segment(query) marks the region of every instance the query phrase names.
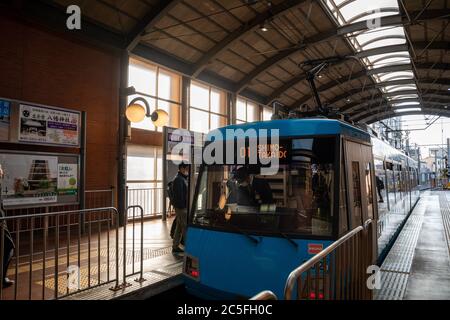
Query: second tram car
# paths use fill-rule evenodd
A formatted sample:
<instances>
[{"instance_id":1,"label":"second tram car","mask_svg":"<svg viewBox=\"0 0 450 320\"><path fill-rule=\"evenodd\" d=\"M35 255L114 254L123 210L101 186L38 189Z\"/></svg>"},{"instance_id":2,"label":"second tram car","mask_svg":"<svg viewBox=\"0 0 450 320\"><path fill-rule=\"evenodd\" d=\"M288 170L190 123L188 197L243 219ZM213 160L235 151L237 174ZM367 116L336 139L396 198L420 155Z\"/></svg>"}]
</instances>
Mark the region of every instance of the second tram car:
<instances>
[{"instance_id":1,"label":"second tram car","mask_svg":"<svg viewBox=\"0 0 450 320\"><path fill-rule=\"evenodd\" d=\"M419 189L418 163L404 154L366 132L342 121L329 119L300 119L278 120L230 126L212 131L206 139L205 147L220 136L224 145L233 145L235 156L223 163L203 164L200 169L190 214L186 240L184 271L186 288L191 294L210 299L231 299L248 298L263 290L269 290L282 297L286 280L290 272L348 232L371 219L377 227L371 238L374 265L382 260L396 235L419 199ZM253 152L278 157L279 167L276 174L264 175L264 163L249 163L248 158ZM278 130L279 138L276 146L258 133ZM226 130L239 130L243 132L253 131L251 135L227 139Z\"/></svg>"}]
</instances>

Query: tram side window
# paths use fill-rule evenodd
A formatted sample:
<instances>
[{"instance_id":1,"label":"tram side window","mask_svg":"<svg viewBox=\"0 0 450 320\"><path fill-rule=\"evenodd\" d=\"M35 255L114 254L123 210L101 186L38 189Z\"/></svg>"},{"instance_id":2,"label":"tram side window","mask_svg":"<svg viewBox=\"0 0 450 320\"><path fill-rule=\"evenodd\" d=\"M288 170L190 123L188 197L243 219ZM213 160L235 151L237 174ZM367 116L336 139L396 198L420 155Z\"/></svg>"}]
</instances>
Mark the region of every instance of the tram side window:
<instances>
[{"instance_id":1,"label":"tram side window","mask_svg":"<svg viewBox=\"0 0 450 320\"><path fill-rule=\"evenodd\" d=\"M372 180L372 167L371 163L367 163L366 169L365 172L365 180L366 190L368 198L369 209L368 212L369 218L373 219L373 192L372 185L373 187Z\"/></svg>"},{"instance_id":2,"label":"tram side window","mask_svg":"<svg viewBox=\"0 0 450 320\"><path fill-rule=\"evenodd\" d=\"M342 235L348 231L348 221L347 200L346 194L347 192L345 182L345 175L341 173L340 178L340 190L339 199L340 203L339 212L339 234ZM341 161L341 172L345 172L343 170L345 165L343 153L342 152Z\"/></svg>"},{"instance_id":3,"label":"tram side window","mask_svg":"<svg viewBox=\"0 0 450 320\"><path fill-rule=\"evenodd\" d=\"M360 181L359 162L352 162L352 168L353 188L353 197L354 207L361 207L361 196Z\"/></svg>"},{"instance_id":4,"label":"tram side window","mask_svg":"<svg viewBox=\"0 0 450 320\"><path fill-rule=\"evenodd\" d=\"M352 161L352 175L353 197L353 227L361 225L362 221L362 216L361 193L361 182L359 166L359 162L354 161L353 163Z\"/></svg>"}]
</instances>

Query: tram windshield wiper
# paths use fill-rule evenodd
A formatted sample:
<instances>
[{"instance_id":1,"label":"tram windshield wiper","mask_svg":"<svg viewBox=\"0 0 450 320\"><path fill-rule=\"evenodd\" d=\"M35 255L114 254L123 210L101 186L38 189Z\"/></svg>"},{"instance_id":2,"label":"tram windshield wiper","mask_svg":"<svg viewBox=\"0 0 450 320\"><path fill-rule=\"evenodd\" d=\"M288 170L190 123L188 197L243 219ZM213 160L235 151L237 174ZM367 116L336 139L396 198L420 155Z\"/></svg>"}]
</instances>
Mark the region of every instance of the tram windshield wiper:
<instances>
[{"instance_id":1,"label":"tram windshield wiper","mask_svg":"<svg viewBox=\"0 0 450 320\"><path fill-rule=\"evenodd\" d=\"M257 238L249 234L245 231L238 227L230 223L231 224L227 224L230 225L239 233L245 236L253 242L253 243L258 244L260 243L260 239Z\"/></svg>"},{"instance_id":2,"label":"tram windshield wiper","mask_svg":"<svg viewBox=\"0 0 450 320\"><path fill-rule=\"evenodd\" d=\"M296 249L298 248L298 244L285 234L281 232L277 232L277 234L278 234L291 243Z\"/></svg>"}]
</instances>

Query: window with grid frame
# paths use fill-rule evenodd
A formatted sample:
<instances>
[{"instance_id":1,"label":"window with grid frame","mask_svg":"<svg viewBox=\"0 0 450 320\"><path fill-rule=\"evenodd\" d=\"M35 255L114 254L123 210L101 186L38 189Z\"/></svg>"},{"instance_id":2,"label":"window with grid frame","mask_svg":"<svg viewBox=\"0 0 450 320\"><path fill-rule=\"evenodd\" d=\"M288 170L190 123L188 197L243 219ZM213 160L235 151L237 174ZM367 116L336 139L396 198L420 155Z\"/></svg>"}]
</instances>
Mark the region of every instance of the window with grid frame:
<instances>
[{"instance_id":1,"label":"window with grid frame","mask_svg":"<svg viewBox=\"0 0 450 320\"><path fill-rule=\"evenodd\" d=\"M268 107L263 107L262 114L262 121L270 121L272 118L273 112L272 108Z\"/></svg>"},{"instance_id":2,"label":"window with grid frame","mask_svg":"<svg viewBox=\"0 0 450 320\"><path fill-rule=\"evenodd\" d=\"M202 133L207 133L212 130L227 125L226 98L225 92L219 90L209 86L193 81L192 80L190 87L189 125L189 130Z\"/></svg>"},{"instance_id":3,"label":"window with grid frame","mask_svg":"<svg viewBox=\"0 0 450 320\"><path fill-rule=\"evenodd\" d=\"M129 86L133 86L138 94L128 97L129 102L137 96L144 98L150 104L150 113L160 108L169 114L169 121L168 126L178 128L181 126L181 106L180 87L181 77L174 73L151 64L134 59L130 59L129 70ZM161 132L163 128L156 128L153 124L150 118L146 117L142 122L130 124L132 128Z\"/></svg>"},{"instance_id":4,"label":"window with grid frame","mask_svg":"<svg viewBox=\"0 0 450 320\"><path fill-rule=\"evenodd\" d=\"M243 123L259 121L260 119L260 114L259 105L250 101L243 99L239 98L237 99L236 108L236 123L239 124Z\"/></svg>"}]
</instances>

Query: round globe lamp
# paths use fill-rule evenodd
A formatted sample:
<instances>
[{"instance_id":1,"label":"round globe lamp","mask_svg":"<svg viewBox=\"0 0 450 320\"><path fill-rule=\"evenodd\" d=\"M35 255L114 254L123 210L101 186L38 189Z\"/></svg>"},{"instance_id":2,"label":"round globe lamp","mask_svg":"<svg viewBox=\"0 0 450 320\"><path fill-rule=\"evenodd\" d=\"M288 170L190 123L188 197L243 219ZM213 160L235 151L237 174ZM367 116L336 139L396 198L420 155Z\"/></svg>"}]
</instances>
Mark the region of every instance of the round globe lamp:
<instances>
[{"instance_id":1,"label":"round globe lamp","mask_svg":"<svg viewBox=\"0 0 450 320\"><path fill-rule=\"evenodd\" d=\"M151 119L153 123L156 127L162 127L167 125L169 121L169 116L167 112L163 110L159 109L155 111L154 111L151 116Z\"/></svg>"},{"instance_id":2,"label":"round globe lamp","mask_svg":"<svg viewBox=\"0 0 450 320\"><path fill-rule=\"evenodd\" d=\"M137 123L143 121L146 115L146 111L144 106L141 105L136 103L132 103L127 107L126 112L126 116L129 121L133 123Z\"/></svg>"}]
</instances>

